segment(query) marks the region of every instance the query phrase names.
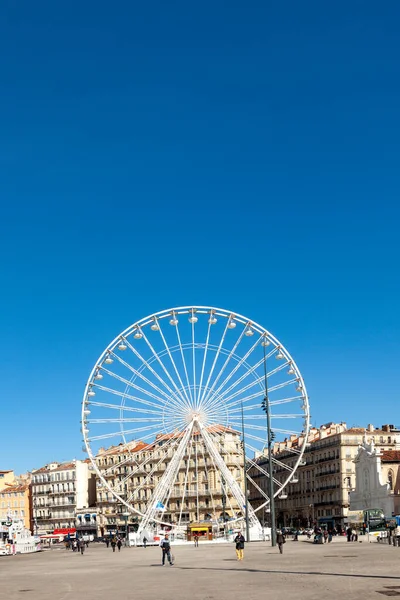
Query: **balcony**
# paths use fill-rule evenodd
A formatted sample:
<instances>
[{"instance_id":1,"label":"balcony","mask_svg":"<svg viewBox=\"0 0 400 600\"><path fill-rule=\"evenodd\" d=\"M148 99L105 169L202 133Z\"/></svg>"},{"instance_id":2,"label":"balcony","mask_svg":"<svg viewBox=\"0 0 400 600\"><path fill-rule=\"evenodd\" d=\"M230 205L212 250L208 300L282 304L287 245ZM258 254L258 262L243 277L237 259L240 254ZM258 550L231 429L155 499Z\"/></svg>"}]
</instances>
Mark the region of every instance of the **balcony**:
<instances>
[{"instance_id":1,"label":"balcony","mask_svg":"<svg viewBox=\"0 0 400 600\"><path fill-rule=\"evenodd\" d=\"M63 501L55 503L49 503L48 506L52 508L63 507L68 506L73 507L77 506L75 502L69 502L66 500L64 501Z\"/></svg>"}]
</instances>

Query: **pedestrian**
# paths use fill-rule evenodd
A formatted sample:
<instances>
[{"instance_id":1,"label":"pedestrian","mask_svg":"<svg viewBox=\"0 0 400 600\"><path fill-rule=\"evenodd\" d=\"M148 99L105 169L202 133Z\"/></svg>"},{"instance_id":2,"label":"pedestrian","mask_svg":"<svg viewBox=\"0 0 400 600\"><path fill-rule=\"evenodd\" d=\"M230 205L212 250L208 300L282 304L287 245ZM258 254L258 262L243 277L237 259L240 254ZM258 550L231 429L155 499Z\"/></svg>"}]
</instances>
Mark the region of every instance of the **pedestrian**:
<instances>
[{"instance_id":1,"label":"pedestrian","mask_svg":"<svg viewBox=\"0 0 400 600\"><path fill-rule=\"evenodd\" d=\"M108 537L105 539L106 546L108 549L110 541Z\"/></svg>"},{"instance_id":2,"label":"pedestrian","mask_svg":"<svg viewBox=\"0 0 400 600\"><path fill-rule=\"evenodd\" d=\"M111 544L113 552L115 552L115 550L117 542L115 537L114 536L111 540Z\"/></svg>"},{"instance_id":3,"label":"pedestrian","mask_svg":"<svg viewBox=\"0 0 400 600\"><path fill-rule=\"evenodd\" d=\"M244 549L245 539L241 532L239 532L234 539L234 541L236 545L236 551L237 559L238 561L243 560L244 556Z\"/></svg>"},{"instance_id":4,"label":"pedestrian","mask_svg":"<svg viewBox=\"0 0 400 600\"><path fill-rule=\"evenodd\" d=\"M148 541L146 537L144 537L143 540L143 545L146 550L147 545L147 541Z\"/></svg>"},{"instance_id":5,"label":"pedestrian","mask_svg":"<svg viewBox=\"0 0 400 600\"><path fill-rule=\"evenodd\" d=\"M173 564L171 553L171 545L168 534L165 534L165 537L161 540L160 545L160 546L162 550L162 565L166 564L165 563L166 556L169 563L171 567Z\"/></svg>"},{"instance_id":6,"label":"pedestrian","mask_svg":"<svg viewBox=\"0 0 400 600\"><path fill-rule=\"evenodd\" d=\"M199 536L196 532L194 535L194 546L197 547L198 547L199 540Z\"/></svg>"},{"instance_id":7,"label":"pedestrian","mask_svg":"<svg viewBox=\"0 0 400 600\"><path fill-rule=\"evenodd\" d=\"M84 554L85 548L85 543L83 539L80 539L79 546L81 554L82 555Z\"/></svg>"},{"instance_id":8,"label":"pedestrian","mask_svg":"<svg viewBox=\"0 0 400 600\"><path fill-rule=\"evenodd\" d=\"M78 543L76 539L74 539L72 543L72 549L74 553L78 548Z\"/></svg>"},{"instance_id":9,"label":"pedestrian","mask_svg":"<svg viewBox=\"0 0 400 600\"><path fill-rule=\"evenodd\" d=\"M324 543L326 543L328 538L328 532L325 528L323 532Z\"/></svg>"},{"instance_id":10,"label":"pedestrian","mask_svg":"<svg viewBox=\"0 0 400 600\"><path fill-rule=\"evenodd\" d=\"M352 540L352 531L351 527L348 527L346 531L347 538L347 542L351 542Z\"/></svg>"},{"instance_id":11,"label":"pedestrian","mask_svg":"<svg viewBox=\"0 0 400 600\"><path fill-rule=\"evenodd\" d=\"M121 538L118 538L117 541L118 552L120 552L122 544Z\"/></svg>"},{"instance_id":12,"label":"pedestrian","mask_svg":"<svg viewBox=\"0 0 400 600\"><path fill-rule=\"evenodd\" d=\"M279 550L280 553L283 554L283 544L286 542L285 537L282 532L283 531L278 531L277 533L277 537L276 539Z\"/></svg>"},{"instance_id":13,"label":"pedestrian","mask_svg":"<svg viewBox=\"0 0 400 600\"><path fill-rule=\"evenodd\" d=\"M329 530L328 533L328 543L331 543L332 542L332 538L333 534L332 530Z\"/></svg>"}]
</instances>

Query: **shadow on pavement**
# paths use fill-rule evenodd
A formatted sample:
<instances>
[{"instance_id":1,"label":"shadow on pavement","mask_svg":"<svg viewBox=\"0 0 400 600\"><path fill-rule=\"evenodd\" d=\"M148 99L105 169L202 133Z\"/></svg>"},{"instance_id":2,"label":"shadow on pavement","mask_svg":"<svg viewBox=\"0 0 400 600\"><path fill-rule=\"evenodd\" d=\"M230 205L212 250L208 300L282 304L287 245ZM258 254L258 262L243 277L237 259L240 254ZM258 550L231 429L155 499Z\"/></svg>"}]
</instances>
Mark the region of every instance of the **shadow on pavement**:
<instances>
[{"instance_id":1,"label":"shadow on pavement","mask_svg":"<svg viewBox=\"0 0 400 600\"><path fill-rule=\"evenodd\" d=\"M400 580L400 576L380 575L359 574L353 573L352 574L346 573L311 572L301 571L269 570L265 569L258 569L244 568L241 566L236 569L230 568L202 567L177 566L176 569L189 570L199 570L222 571L244 571L257 573L280 574L306 575L319 576L349 577L354 578L390 579Z\"/></svg>"}]
</instances>

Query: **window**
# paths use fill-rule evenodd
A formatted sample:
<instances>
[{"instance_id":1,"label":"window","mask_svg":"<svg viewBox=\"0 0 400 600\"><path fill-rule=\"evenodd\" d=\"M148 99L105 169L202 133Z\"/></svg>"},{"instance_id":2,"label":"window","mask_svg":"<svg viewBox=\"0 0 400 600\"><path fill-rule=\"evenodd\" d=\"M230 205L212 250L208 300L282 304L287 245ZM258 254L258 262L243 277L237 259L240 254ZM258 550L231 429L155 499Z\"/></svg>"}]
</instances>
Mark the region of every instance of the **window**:
<instances>
[{"instance_id":1,"label":"window","mask_svg":"<svg viewBox=\"0 0 400 600\"><path fill-rule=\"evenodd\" d=\"M388 479L389 489L392 490L393 490L393 471L391 470L389 470L388 475Z\"/></svg>"}]
</instances>

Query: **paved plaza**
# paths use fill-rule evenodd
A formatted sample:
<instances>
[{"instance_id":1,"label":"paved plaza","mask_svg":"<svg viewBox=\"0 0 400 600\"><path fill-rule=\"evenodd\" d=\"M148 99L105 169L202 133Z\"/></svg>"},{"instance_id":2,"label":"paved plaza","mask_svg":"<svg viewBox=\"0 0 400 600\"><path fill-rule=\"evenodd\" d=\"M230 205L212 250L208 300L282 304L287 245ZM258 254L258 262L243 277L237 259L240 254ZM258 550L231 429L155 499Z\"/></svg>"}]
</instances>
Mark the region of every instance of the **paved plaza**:
<instances>
[{"instance_id":1,"label":"paved plaza","mask_svg":"<svg viewBox=\"0 0 400 600\"><path fill-rule=\"evenodd\" d=\"M176 561L173 567L160 565L160 548L122 548L120 553L99 544L92 544L83 556L64 549L54 549L35 554L0 557L0 587L3 599L50 600L72 600L78 597L87 600L126 600L135 598L165 600L230 600L235 599L248 600L278 597L287 600L302 598L324 600L344 598L348 600L365 598L400 597L400 549L374 543L348 543L342 539L335 539L332 544L316 545L305 541L295 542L288 539L282 556L266 543L253 543L246 546L244 562L236 562L234 545L201 544L197 549L192 546L173 546Z\"/></svg>"}]
</instances>

